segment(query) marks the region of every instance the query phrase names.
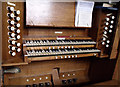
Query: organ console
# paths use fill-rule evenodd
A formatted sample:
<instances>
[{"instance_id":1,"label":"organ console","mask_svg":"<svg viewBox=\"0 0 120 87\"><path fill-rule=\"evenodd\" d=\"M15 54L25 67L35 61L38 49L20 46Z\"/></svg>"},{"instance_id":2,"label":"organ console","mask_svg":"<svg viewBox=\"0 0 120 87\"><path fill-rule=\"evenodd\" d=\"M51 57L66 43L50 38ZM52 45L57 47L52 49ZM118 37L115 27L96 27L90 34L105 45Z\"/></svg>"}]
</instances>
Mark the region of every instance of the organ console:
<instances>
[{"instance_id":1,"label":"organ console","mask_svg":"<svg viewBox=\"0 0 120 87\"><path fill-rule=\"evenodd\" d=\"M79 2L57 2L43 3L41 2L37 3L27 0L24 2L2 2L2 42L2 66L1 64L2 70L2 80L3 86L17 86L32 87L67 86L78 86L85 85L89 83L93 83L101 81L110 80L112 77L115 65L117 60L118 54L119 41L118 37L119 23L120 18L119 17L120 13L119 12L119 2L116 2L116 4L113 4L113 7L102 7L103 2L95 2L92 15L92 27L76 27L74 23L76 21L75 18L76 4L74 4Z\"/></svg>"},{"instance_id":2,"label":"organ console","mask_svg":"<svg viewBox=\"0 0 120 87\"><path fill-rule=\"evenodd\" d=\"M30 61L39 60L59 59L70 58L76 58L90 56L97 56L100 52L101 51L95 48L96 42L92 41L91 38L86 38L74 39L58 40L52 39L52 38L48 40L49 39L45 40L45 39L40 40L36 38L36 39L31 40L29 39L25 40L23 46L24 46L23 51L24 49L24 56L26 60L32 60ZM52 57L49 57L50 56Z\"/></svg>"}]
</instances>

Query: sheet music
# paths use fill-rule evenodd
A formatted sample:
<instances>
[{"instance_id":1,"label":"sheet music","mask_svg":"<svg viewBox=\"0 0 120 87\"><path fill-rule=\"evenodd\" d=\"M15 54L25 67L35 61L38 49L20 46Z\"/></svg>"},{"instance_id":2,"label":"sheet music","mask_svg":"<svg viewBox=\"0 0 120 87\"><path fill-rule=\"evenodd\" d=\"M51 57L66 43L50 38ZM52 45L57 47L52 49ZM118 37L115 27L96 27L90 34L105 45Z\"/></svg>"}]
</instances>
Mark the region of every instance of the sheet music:
<instances>
[{"instance_id":1,"label":"sheet music","mask_svg":"<svg viewBox=\"0 0 120 87\"><path fill-rule=\"evenodd\" d=\"M75 26L78 27L91 27L92 23L92 15L94 4L94 2L90 1L79 1L77 4L76 11L75 22Z\"/></svg>"}]
</instances>

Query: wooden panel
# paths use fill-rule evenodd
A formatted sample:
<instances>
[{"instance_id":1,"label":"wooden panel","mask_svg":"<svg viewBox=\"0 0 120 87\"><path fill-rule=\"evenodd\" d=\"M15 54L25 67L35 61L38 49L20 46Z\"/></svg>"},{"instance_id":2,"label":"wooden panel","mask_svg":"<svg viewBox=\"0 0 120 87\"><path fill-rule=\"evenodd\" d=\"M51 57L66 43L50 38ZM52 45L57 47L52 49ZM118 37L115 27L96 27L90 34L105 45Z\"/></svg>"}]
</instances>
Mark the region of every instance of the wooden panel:
<instances>
[{"instance_id":1,"label":"wooden panel","mask_svg":"<svg viewBox=\"0 0 120 87\"><path fill-rule=\"evenodd\" d=\"M85 33L85 29L81 29L69 28L71 29L67 28L56 29L48 28L50 29L38 28L27 28L29 29L28 32L28 36L40 36L38 37L43 36L41 37L46 36L68 36L72 37L77 36L84 36L84 37L88 36L87 33L86 31ZM60 33L54 33L56 32L62 32Z\"/></svg>"},{"instance_id":2,"label":"wooden panel","mask_svg":"<svg viewBox=\"0 0 120 87\"><path fill-rule=\"evenodd\" d=\"M113 72L115 61L116 60L104 60L104 58L99 60L99 59L94 58L94 60L92 60L92 57L87 57L90 56L94 56L94 53L90 54L79 54L79 57L86 57L84 58L78 58L64 59L64 57L63 55L63 59L60 59L61 56L57 56L59 57L59 60L43 61L39 61L42 59L40 58L33 58L29 60L34 62L30 63L31 64L25 63L24 64L22 57L23 59L23 55L22 55L18 57L12 58L6 55L8 51L7 46L6 48L7 42L6 37L8 38L6 35L6 28L5 26L3 37L5 38L4 41L3 45L4 57L3 61L4 60L3 64L4 68L10 68L6 66L15 66L20 68L21 70L21 72L16 74L4 74L4 84L7 85L14 85L18 84L22 85L22 84L26 85L27 83L25 82L26 78L26 77L39 75L37 76L39 76L48 74L53 75L53 71L56 67L57 68L60 70L59 73L65 73L67 76L67 74L81 69L81 70L76 77L81 82L88 82L89 80L88 74L90 73L90 80L91 82L107 80L111 79L112 74ZM52 27L46 27L48 28L42 27L31 27L33 28L28 27L26 28L22 26L25 24L24 19L24 7L23 3L18 3L17 6L19 6L18 9L21 9L21 26L23 29L23 40L28 40L28 38L31 40L37 39L41 40L42 39L56 39L58 36L67 38L68 39L91 39L91 37L88 37L88 33L87 30L89 29L75 28L53 28L55 26L59 27L59 25L61 25L65 25L61 27L74 27L70 24L75 22L71 22L69 23L69 20L64 20L66 23L65 24L61 24L64 23L60 21L58 26L57 24L52 24L49 26L54 26ZM92 29L90 34L94 40L97 38L97 29L99 28L96 28ZM47 57L47 59L52 59L51 57ZM64 79L73 79L67 77ZM28 84L32 84L31 85L34 83L33 81ZM55 33L56 31L59 32L63 32L61 33ZM90 66L89 62L93 62L92 63ZM108 58L108 54L107 56L102 56ZM68 11L67 15L65 14L66 17L68 14L69 13ZM60 17L62 17L65 15L61 15ZM4 20L6 20L6 17L4 17ZM92 69L89 71L88 73L88 69ZM63 4L62 4L60 8L64 5ZM6 21L2 21L5 23L6 23ZM71 55L67 55L65 56L69 56ZM65 6L64 4L65 7L69 5L67 5ZM93 34L94 29L95 31ZM4 10L6 10L5 7ZM99 16L98 14L100 13L96 14ZM68 24L67 22L65 21L68 21ZM44 57L43 57L44 59L46 58ZM71 13L70 16L72 15ZM50 22L49 20L48 22ZM96 22L95 20L94 22ZM70 6L70 3L69 4ZM43 23L43 20L42 21ZM50 37L51 36L53 37ZM36 61L38 62L35 62ZM16 83L13 83L14 82ZM38 82L37 83L38 85Z\"/></svg>"},{"instance_id":3,"label":"wooden panel","mask_svg":"<svg viewBox=\"0 0 120 87\"><path fill-rule=\"evenodd\" d=\"M92 23L92 27L93 28L89 29L89 33L87 34L95 41L97 41L97 36L99 26L98 28L99 24L100 26L100 22L101 16L100 18L101 14L101 9L95 9L94 7L93 14ZM93 32L94 30L94 34Z\"/></svg>"},{"instance_id":4,"label":"wooden panel","mask_svg":"<svg viewBox=\"0 0 120 87\"><path fill-rule=\"evenodd\" d=\"M57 55L53 56L39 57L25 57L25 60L30 61L28 62L35 61L41 61L48 60L52 60L65 59L70 59L83 57L87 57L94 56L98 56L98 53L90 53L88 54L80 54L66 55L60 55L62 56Z\"/></svg>"},{"instance_id":5,"label":"wooden panel","mask_svg":"<svg viewBox=\"0 0 120 87\"><path fill-rule=\"evenodd\" d=\"M115 69L113 74L113 77L112 78L113 80L116 80L120 82L120 74L119 73L120 72L120 67L119 67L119 64L120 64L120 51L119 51L118 56L117 56L118 58L117 58L116 66L115 66ZM119 47L119 50L120 50L120 47ZM120 45L119 45L120 46Z\"/></svg>"},{"instance_id":6,"label":"wooden panel","mask_svg":"<svg viewBox=\"0 0 120 87\"><path fill-rule=\"evenodd\" d=\"M50 82L50 85L52 85L51 80L51 75L49 74L45 75L38 75L28 76L14 77L9 77L9 84L12 85L28 85L37 84L41 83Z\"/></svg>"},{"instance_id":7,"label":"wooden panel","mask_svg":"<svg viewBox=\"0 0 120 87\"><path fill-rule=\"evenodd\" d=\"M8 66L12 66L25 65L29 63L21 62L23 63L12 63L2 64L3 67Z\"/></svg>"},{"instance_id":8,"label":"wooden panel","mask_svg":"<svg viewBox=\"0 0 120 87\"><path fill-rule=\"evenodd\" d=\"M111 59L111 60L108 58L107 58L99 59L101 58L97 59L95 58L91 60L91 64L89 70L89 78L91 82L96 83L97 82L111 80L112 78L112 77L114 70L116 62L116 60L115 59Z\"/></svg>"},{"instance_id":9,"label":"wooden panel","mask_svg":"<svg viewBox=\"0 0 120 87\"><path fill-rule=\"evenodd\" d=\"M35 12L39 12L39 11L35 11L36 10L36 8L38 8L38 7L36 7L36 5L32 5L32 4L35 4L33 3L31 4L31 2L30 5L32 5L33 6L28 9L28 10L35 11L35 12L32 12L32 13L26 15L30 15L30 17L27 17L27 18L30 21L30 23L32 26L27 26L27 28L24 28L24 32L23 33L24 33L24 35L27 35L27 36L39 36L39 37L42 36L43 37L43 36L69 36L72 37L72 36L87 36L87 32L85 31L87 28L74 28L74 17L75 17L75 3L72 2L67 2L66 3L64 2L62 3L62 2L55 3L55 2L50 2L50 5L49 6L50 6L50 8L51 8L50 11L46 12L46 11L42 12L42 14L40 13L35 15L35 17L33 17L33 21L31 21L31 18L32 18L32 14L34 15L35 14ZM45 22L47 24L45 25L46 27L40 27L34 24L34 22ZM43 4L42 4L43 6L47 6L48 5L43 2ZM49 9L49 8L46 8L47 7L43 8L43 9ZM49 15L50 14L50 16L52 16L52 17L48 17L47 15ZM62 32L62 33L55 33L55 32ZM56 11L55 9L60 9ZM47 17L42 17L42 16L47 16ZM51 23L52 20L54 23ZM50 25L48 25L48 21ZM23 21L24 24L26 24L24 23L25 21ZM33 8L35 8L35 9L33 10ZM39 9L41 11L42 9ZM23 12L25 14L25 11ZM57 18L55 16L58 16ZM30 1L28 0L29 3ZM42 2L40 2L41 4ZM63 12L61 12L62 10ZM59 12L61 13L59 14ZM39 16L39 18L37 18ZM71 20L73 21L71 22ZM46 14L46 15L43 15ZM42 26L42 25L39 25ZM32 7L34 7L32 8ZM57 7L59 7L57 8ZM68 10L66 11L66 10ZM28 22L27 20L26 20ZM56 23L54 24L54 23ZM71 24L71 23L73 23ZM50 26L52 26L50 27ZM38 4L38 3L37 4ZM35 6L35 7L34 6ZM54 7L55 6L55 7ZM36 8L35 7L36 7ZM53 8L52 8L53 7ZM38 10L38 9L37 10ZM49 13L48 12L49 12ZM34 13L34 14L33 14ZM53 14L52 14L53 13ZM51 14L52 14L52 15ZM36 17L37 16L37 17ZM54 19L53 19L54 18ZM57 22L56 22L57 21ZM36 27L35 26L36 26ZM24 36L23 36L24 37Z\"/></svg>"},{"instance_id":10,"label":"wooden panel","mask_svg":"<svg viewBox=\"0 0 120 87\"><path fill-rule=\"evenodd\" d=\"M118 51L118 47L120 39L120 18L119 16L118 18L118 22L116 26L115 37L114 35L114 40L111 53L110 58L111 59L115 59L117 56ZM119 10L118 14L120 17L120 12ZM119 7L120 9L120 6Z\"/></svg>"},{"instance_id":11,"label":"wooden panel","mask_svg":"<svg viewBox=\"0 0 120 87\"><path fill-rule=\"evenodd\" d=\"M8 54L9 56L8 51L9 53L8 48L8 40L7 42L8 38L7 31L8 33L7 28L7 24L6 26L7 22L7 15L6 17L7 12L6 7L7 7L6 3L2 3L2 13L3 14L2 17L3 15L2 20L3 25L2 23L2 28L6 28L2 31L2 36L4 40L2 40L2 50L3 52L2 55L3 53L2 60L4 63L6 59L7 61L8 59ZM4 57L4 58L3 59L3 57Z\"/></svg>"},{"instance_id":12,"label":"wooden panel","mask_svg":"<svg viewBox=\"0 0 120 87\"><path fill-rule=\"evenodd\" d=\"M16 78L23 77L38 76L50 74L52 74L54 68L56 68L56 67L60 69L60 72L68 72L68 73L72 71L82 70L86 70L83 72L86 73L85 77L87 77L87 74L89 66L89 62L83 59L79 59L73 60L74 59L70 60L65 60L67 61L62 60L50 61L38 62L34 62L28 65L20 66L16 66L19 67L21 70L21 72L16 74L4 74L4 84L6 85L10 85L17 84L19 83L11 83L10 78L12 79L13 77L13 79ZM21 79L19 84L21 85L24 84L25 86L26 82L23 83L21 80L23 80ZM86 83L88 80L87 78ZM33 82L30 83L33 84ZM24 80L24 78L22 79Z\"/></svg>"},{"instance_id":13,"label":"wooden panel","mask_svg":"<svg viewBox=\"0 0 120 87\"><path fill-rule=\"evenodd\" d=\"M90 33L89 34L97 43L96 47L101 50L101 55L98 57L102 58L106 57L106 58L110 56L111 52L112 45L114 40L114 35L116 35L116 38L117 36L116 28L117 22L117 18L118 14L117 16L117 11L113 10L109 10L104 8L94 8L94 12L93 16L96 16L94 17L93 18L93 24L92 29L89 30ZM111 19L111 17L108 22L108 25L105 25L105 23L107 23L106 19L108 14L109 14L112 13L112 16L115 16L115 19ZM115 40L113 48L116 49L118 48L116 47L114 47L114 46L118 44L118 42L117 38ZM111 25L114 27L110 29L113 31L111 33L109 32L110 28L110 24ZM112 53L115 58L115 55L117 51L115 49L113 53L112 51ZM104 42L103 37L107 38L106 39ZM112 20L113 22L113 24L109 22ZM104 44L106 45L102 45L102 42L106 43ZM104 28L106 27L109 28L105 30ZM107 43L107 40L111 42L109 43ZM93 31L94 29L94 33L92 33ZM106 34L103 32L107 32ZM108 47L105 46L108 45ZM116 34L114 34L115 32Z\"/></svg>"},{"instance_id":14,"label":"wooden panel","mask_svg":"<svg viewBox=\"0 0 120 87\"><path fill-rule=\"evenodd\" d=\"M2 58L2 2L0 0L0 87L2 86L2 72L1 68Z\"/></svg>"},{"instance_id":15,"label":"wooden panel","mask_svg":"<svg viewBox=\"0 0 120 87\"><path fill-rule=\"evenodd\" d=\"M118 81L116 80L108 80L110 81L106 81L97 83L90 85L91 87L96 86L102 86L107 87L105 86L114 87L112 86L117 87L120 85Z\"/></svg>"},{"instance_id":16,"label":"wooden panel","mask_svg":"<svg viewBox=\"0 0 120 87\"><path fill-rule=\"evenodd\" d=\"M88 81L89 81L88 74L87 72L89 72L85 69L81 69L79 70L66 72L60 72L59 77L60 81L61 79L61 84L68 85L77 84L82 83ZM77 81L73 82L75 81L68 82L68 80L73 80L74 79ZM66 83L63 83L62 80L66 80Z\"/></svg>"},{"instance_id":17,"label":"wooden panel","mask_svg":"<svg viewBox=\"0 0 120 87\"><path fill-rule=\"evenodd\" d=\"M2 14L1 12L0 14L0 66L1 68L2 58ZM2 2L0 2L0 11L2 12Z\"/></svg>"},{"instance_id":18,"label":"wooden panel","mask_svg":"<svg viewBox=\"0 0 120 87\"><path fill-rule=\"evenodd\" d=\"M25 24L32 26L53 26L62 27L60 26L65 27L74 27L75 11L75 3L73 2L41 2L37 3L39 2L34 2L30 0L27 0L26 3L26 15L27 13L26 21L27 23Z\"/></svg>"},{"instance_id":19,"label":"wooden panel","mask_svg":"<svg viewBox=\"0 0 120 87\"><path fill-rule=\"evenodd\" d=\"M2 10L3 13L2 18L2 24L3 22L2 27L2 31L3 29L2 34L3 38L2 42L3 46L2 44L2 49L3 53L1 54L3 54L2 58L3 62L3 64L12 63L16 63L23 62L22 56L22 52L16 54L16 56L14 57L9 54L9 50L8 45L9 45L8 41L9 37L8 34L9 30L7 28L8 25L7 20L8 19L7 15L7 11L6 7L8 6L6 2L1 3L4 5L2 5L3 9L2 7L3 12ZM20 25L20 29L21 33L20 32L21 39L17 41L21 43L21 46L20 47L22 51L22 34L23 30L22 32L23 26L23 13L22 13L24 9L23 10L24 6L23 8L23 3L21 2L22 3L14 2L16 5L16 7L13 7L17 10L21 10L19 11L21 12L19 16L20 18L20 23L19 21Z\"/></svg>"},{"instance_id":20,"label":"wooden panel","mask_svg":"<svg viewBox=\"0 0 120 87\"><path fill-rule=\"evenodd\" d=\"M57 38L65 38L67 40L74 40L78 39L85 40L91 40L91 37L89 37L85 36L87 37L80 36L82 37L76 37L78 36L74 37L68 37L70 36L66 37L68 36L62 36L54 37L48 36L50 37L46 36L41 37L35 36L34 37L32 36L33 37L28 36L22 39L25 40L57 40Z\"/></svg>"},{"instance_id":21,"label":"wooden panel","mask_svg":"<svg viewBox=\"0 0 120 87\"><path fill-rule=\"evenodd\" d=\"M64 48L62 49L69 48L91 48L96 46L94 45L67 45L63 46L48 46L36 47L27 47L26 49L24 46L23 50L24 48L27 50L33 50L46 49L53 49Z\"/></svg>"},{"instance_id":22,"label":"wooden panel","mask_svg":"<svg viewBox=\"0 0 120 87\"><path fill-rule=\"evenodd\" d=\"M62 85L60 86L65 85L63 86L70 85L74 85L82 83L87 82L89 81L88 74L88 69L82 68L77 70L73 70L65 72L60 72L60 69L56 68L54 69L53 70L52 76L54 84L55 85Z\"/></svg>"},{"instance_id":23,"label":"wooden panel","mask_svg":"<svg viewBox=\"0 0 120 87\"><path fill-rule=\"evenodd\" d=\"M111 55L110 54L110 59L116 59L117 57L118 51L119 39L118 32L119 34L118 29L120 29L120 28L117 28L114 41L112 48Z\"/></svg>"}]
</instances>

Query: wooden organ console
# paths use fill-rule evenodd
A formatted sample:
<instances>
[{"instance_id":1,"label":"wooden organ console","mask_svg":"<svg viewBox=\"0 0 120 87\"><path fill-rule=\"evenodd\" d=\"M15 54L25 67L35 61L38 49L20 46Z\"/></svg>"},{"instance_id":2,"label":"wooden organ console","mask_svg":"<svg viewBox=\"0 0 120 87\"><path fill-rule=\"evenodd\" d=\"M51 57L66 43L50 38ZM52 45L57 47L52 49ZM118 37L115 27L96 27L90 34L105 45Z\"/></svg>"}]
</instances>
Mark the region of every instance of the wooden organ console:
<instances>
[{"instance_id":1,"label":"wooden organ console","mask_svg":"<svg viewBox=\"0 0 120 87\"><path fill-rule=\"evenodd\" d=\"M97 56L100 52L101 51L95 48L96 42L92 41L91 38L77 38L79 39L73 38L73 39L71 38L67 40L67 38L64 40L56 40L55 38L48 40L50 39L44 40L46 39L40 40L36 38L32 40L27 39L23 45L24 46L26 46L22 49L24 49L24 55L25 61L29 61L42 60L49 60L58 59L73 58L85 57L92 56Z\"/></svg>"},{"instance_id":2,"label":"wooden organ console","mask_svg":"<svg viewBox=\"0 0 120 87\"><path fill-rule=\"evenodd\" d=\"M2 70L2 86L15 86L32 87L67 86L80 86L85 84L98 82L112 79L114 68L118 56L119 38L118 40L119 20L120 20L119 15L120 15L119 8L119 1L112 7L101 7L102 2L96 3L93 9L92 27L77 27L74 25L75 19L75 6L76 6L75 2L51 2L48 6L48 3L43 3L39 8L39 17L33 17L34 21L30 19L35 12L31 10L38 10L38 8L32 9L36 6L27 7L27 0L24 2L2 2L2 54L2 66L1 64Z\"/></svg>"}]
</instances>

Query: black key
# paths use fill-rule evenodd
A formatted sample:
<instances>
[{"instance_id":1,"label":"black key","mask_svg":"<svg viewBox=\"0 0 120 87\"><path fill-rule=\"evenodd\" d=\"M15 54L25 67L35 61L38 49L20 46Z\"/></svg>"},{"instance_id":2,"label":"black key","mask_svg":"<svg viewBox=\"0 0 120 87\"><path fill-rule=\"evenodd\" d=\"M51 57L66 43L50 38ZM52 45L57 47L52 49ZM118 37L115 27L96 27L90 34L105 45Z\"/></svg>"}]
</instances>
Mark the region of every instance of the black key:
<instances>
[{"instance_id":1,"label":"black key","mask_svg":"<svg viewBox=\"0 0 120 87\"><path fill-rule=\"evenodd\" d=\"M39 49L40 52L44 51L40 49Z\"/></svg>"},{"instance_id":2,"label":"black key","mask_svg":"<svg viewBox=\"0 0 120 87\"><path fill-rule=\"evenodd\" d=\"M72 42L76 42L76 40L71 40Z\"/></svg>"},{"instance_id":3,"label":"black key","mask_svg":"<svg viewBox=\"0 0 120 87\"><path fill-rule=\"evenodd\" d=\"M63 52L65 52L65 49L59 49Z\"/></svg>"},{"instance_id":4,"label":"black key","mask_svg":"<svg viewBox=\"0 0 120 87\"><path fill-rule=\"evenodd\" d=\"M36 41L40 43L40 40L38 40Z\"/></svg>"},{"instance_id":5,"label":"black key","mask_svg":"<svg viewBox=\"0 0 120 87\"><path fill-rule=\"evenodd\" d=\"M58 48L57 50L56 48L56 52L59 52Z\"/></svg>"},{"instance_id":6,"label":"black key","mask_svg":"<svg viewBox=\"0 0 120 87\"><path fill-rule=\"evenodd\" d=\"M44 39L43 41L42 39L42 43L45 43Z\"/></svg>"},{"instance_id":7,"label":"black key","mask_svg":"<svg viewBox=\"0 0 120 87\"><path fill-rule=\"evenodd\" d=\"M32 52L32 50L28 50L28 52Z\"/></svg>"},{"instance_id":8,"label":"black key","mask_svg":"<svg viewBox=\"0 0 120 87\"><path fill-rule=\"evenodd\" d=\"M29 44L31 40L28 40Z\"/></svg>"},{"instance_id":9,"label":"black key","mask_svg":"<svg viewBox=\"0 0 120 87\"><path fill-rule=\"evenodd\" d=\"M79 48L74 48L75 50L79 50Z\"/></svg>"},{"instance_id":10,"label":"black key","mask_svg":"<svg viewBox=\"0 0 120 87\"><path fill-rule=\"evenodd\" d=\"M45 49L45 52L50 52L50 50L49 49Z\"/></svg>"},{"instance_id":11,"label":"black key","mask_svg":"<svg viewBox=\"0 0 120 87\"><path fill-rule=\"evenodd\" d=\"M64 40L64 42L70 42L70 40Z\"/></svg>"},{"instance_id":12,"label":"black key","mask_svg":"<svg viewBox=\"0 0 120 87\"><path fill-rule=\"evenodd\" d=\"M47 41L51 42L53 41L49 40Z\"/></svg>"},{"instance_id":13,"label":"black key","mask_svg":"<svg viewBox=\"0 0 120 87\"><path fill-rule=\"evenodd\" d=\"M58 42L62 42L62 40L57 40Z\"/></svg>"},{"instance_id":14,"label":"black key","mask_svg":"<svg viewBox=\"0 0 120 87\"><path fill-rule=\"evenodd\" d=\"M34 40L34 43L37 43L37 40Z\"/></svg>"},{"instance_id":15,"label":"black key","mask_svg":"<svg viewBox=\"0 0 120 87\"><path fill-rule=\"evenodd\" d=\"M72 49L70 48L66 48L67 51L72 51Z\"/></svg>"},{"instance_id":16,"label":"black key","mask_svg":"<svg viewBox=\"0 0 120 87\"><path fill-rule=\"evenodd\" d=\"M51 43L57 42L54 40L47 40Z\"/></svg>"},{"instance_id":17,"label":"black key","mask_svg":"<svg viewBox=\"0 0 120 87\"><path fill-rule=\"evenodd\" d=\"M65 50L70 51L72 51L68 48Z\"/></svg>"},{"instance_id":18,"label":"black key","mask_svg":"<svg viewBox=\"0 0 120 87\"><path fill-rule=\"evenodd\" d=\"M43 40L43 43L47 43L47 40Z\"/></svg>"},{"instance_id":19,"label":"black key","mask_svg":"<svg viewBox=\"0 0 120 87\"><path fill-rule=\"evenodd\" d=\"M52 52L55 52L55 49L51 49Z\"/></svg>"},{"instance_id":20,"label":"black key","mask_svg":"<svg viewBox=\"0 0 120 87\"><path fill-rule=\"evenodd\" d=\"M33 50L36 52L39 50L35 49Z\"/></svg>"},{"instance_id":21,"label":"black key","mask_svg":"<svg viewBox=\"0 0 120 87\"><path fill-rule=\"evenodd\" d=\"M77 40L79 39L75 40L79 42L80 42L85 40Z\"/></svg>"},{"instance_id":22,"label":"black key","mask_svg":"<svg viewBox=\"0 0 120 87\"><path fill-rule=\"evenodd\" d=\"M27 43L29 43L29 40L24 41Z\"/></svg>"}]
</instances>

